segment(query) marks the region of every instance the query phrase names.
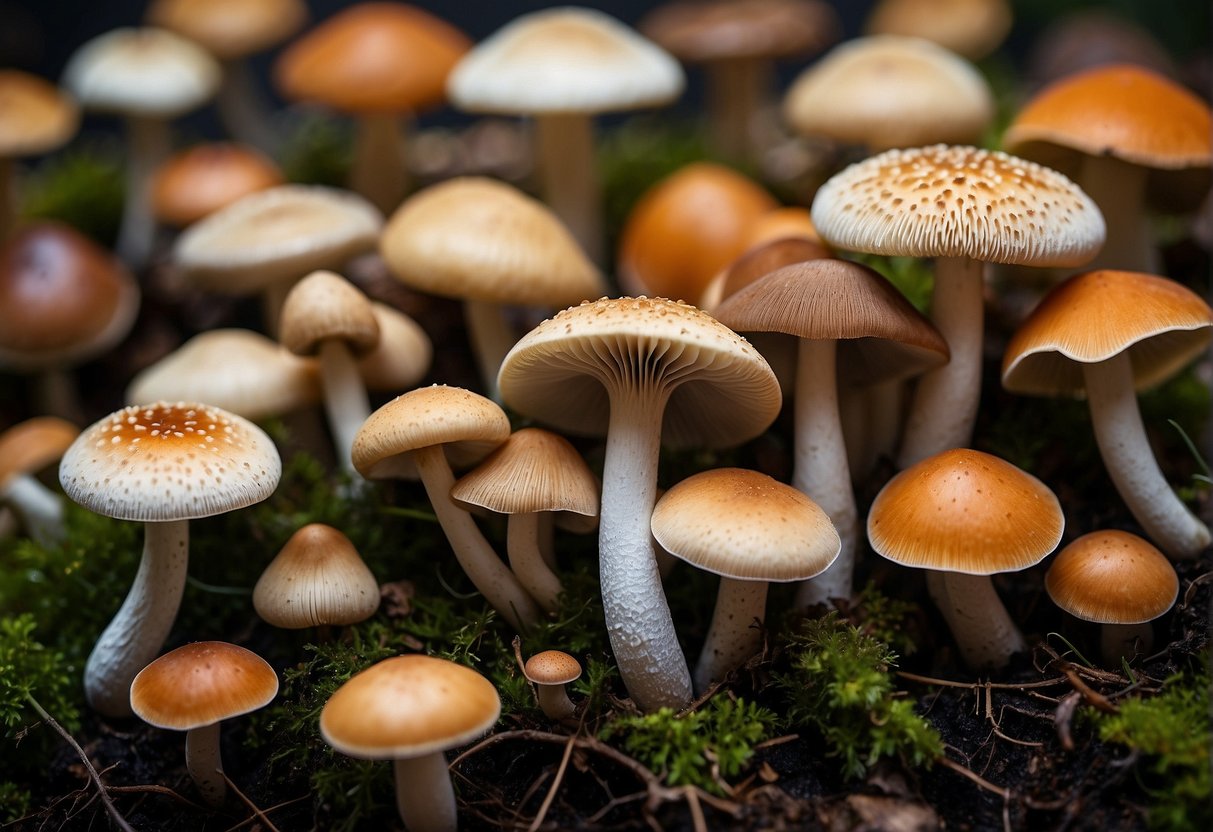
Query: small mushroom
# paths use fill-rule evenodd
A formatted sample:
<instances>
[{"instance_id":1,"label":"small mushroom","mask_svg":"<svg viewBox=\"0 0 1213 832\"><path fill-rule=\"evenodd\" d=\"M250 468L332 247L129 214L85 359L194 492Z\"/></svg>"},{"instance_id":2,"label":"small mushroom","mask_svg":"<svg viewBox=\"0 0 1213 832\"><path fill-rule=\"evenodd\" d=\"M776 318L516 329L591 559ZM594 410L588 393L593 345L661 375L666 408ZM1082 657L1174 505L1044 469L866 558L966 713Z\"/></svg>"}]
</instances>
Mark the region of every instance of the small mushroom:
<instances>
[{"instance_id":1,"label":"small mushroom","mask_svg":"<svg viewBox=\"0 0 1213 832\"><path fill-rule=\"evenodd\" d=\"M537 654L528 659L524 667L524 674L529 681L536 685L537 697L541 709L546 716L555 721L564 721L572 718L576 710L575 706L568 696L565 686L582 676L582 669L579 663L573 656L558 650L548 650Z\"/></svg>"},{"instance_id":2,"label":"small mushroom","mask_svg":"<svg viewBox=\"0 0 1213 832\"><path fill-rule=\"evenodd\" d=\"M17 70L0 69L0 243L7 238L18 222L18 200L13 175L14 159L47 153L66 143L78 129L80 117L77 105L53 84L34 75Z\"/></svg>"},{"instance_id":3,"label":"small mushroom","mask_svg":"<svg viewBox=\"0 0 1213 832\"><path fill-rule=\"evenodd\" d=\"M79 434L79 430L72 424L56 417L36 417L9 428L0 435L0 504L14 510L32 539L44 546L59 542L64 538L62 498L39 481L34 474L60 458Z\"/></svg>"}]
</instances>

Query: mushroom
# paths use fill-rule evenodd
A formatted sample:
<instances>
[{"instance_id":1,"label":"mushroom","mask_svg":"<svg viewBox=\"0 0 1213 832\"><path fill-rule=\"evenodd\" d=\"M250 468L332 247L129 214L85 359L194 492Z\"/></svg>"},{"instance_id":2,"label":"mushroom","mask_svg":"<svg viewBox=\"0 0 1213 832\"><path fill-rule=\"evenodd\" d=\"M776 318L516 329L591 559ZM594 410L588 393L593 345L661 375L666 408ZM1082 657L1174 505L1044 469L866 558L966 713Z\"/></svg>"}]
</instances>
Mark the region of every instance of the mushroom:
<instances>
[{"instance_id":1,"label":"mushroom","mask_svg":"<svg viewBox=\"0 0 1213 832\"><path fill-rule=\"evenodd\" d=\"M738 667L761 649L762 633L754 624L764 622L768 583L805 580L825 572L840 554L840 538L824 511L802 492L755 471L729 468L700 472L672 486L655 506L650 524L656 541L671 554L721 578L716 605L694 675L695 690L700 693Z\"/></svg>"},{"instance_id":2,"label":"mushroom","mask_svg":"<svg viewBox=\"0 0 1213 832\"><path fill-rule=\"evenodd\" d=\"M29 419L4 431L0 436L0 504L15 511L31 538L45 547L60 542L64 536L62 499L39 481L34 474L60 458L79 434L79 430L72 424L56 417L47 416Z\"/></svg>"},{"instance_id":3,"label":"mushroom","mask_svg":"<svg viewBox=\"0 0 1213 832\"><path fill-rule=\"evenodd\" d=\"M498 380L503 400L513 409L573 434L606 434L599 536L601 590L606 624L620 675L637 705L644 711L684 707L692 695L690 673L680 647L657 570L649 521L655 501L659 452L663 436L672 445L734 446L761 433L777 416L782 400L776 379L767 363L746 341L702 311L677 301L642 298L601 299L568 309L542 323L519 341L504 360Z\"/></svg>"},{"instance_id":4,"label":"mushroom","mask_svg":"<svg viewBox=\"0 0 1213 832\"><path fill-rule=\"evenodd\" d=\"M946 449L964 447L970 440L980 392L983 330L982 271L985 262L1043 266L1077 266L1089 260L1104 241L1104 223L1094 203L1066 177L1035 164L1000 153L976 148L940 146L889 151L855 164L828 180L817 193L810 214L823 239L841 249L882 254L936 258L931 316L952 352L949 363L922 376L915 392L898 461L902 468Z\"/></svg>"},{"instance_id":5,"label":"mushroom","mask_svg":"<svg viewBox=\"0 0 1213 832\"><path fill-rule=\"evenodd\" d=\"M378 345L357 360L358 371L368 389L373 391L396 392L413 387L421 381L429 371L433 355L433 346L427 333L414 319L394 307L372 300L371 309L380 330Z\"/></svg>"},{"instance_id":6,"label":"mushroom","mask_svg":"<svg viewBox=\"0 0 1213 832\"><path fill-rule=\"evenodd\" d=\"M79 123L79 110L75 103L53 84L29 73L11 69L0 70L0 242L6 240L18 222L18 202L13 173L14 158L43 154L62 146L76 133Z\"/></svg>"},{"instance_id":7,"label":"mushroom","mask_svg":"<svg viewBox=\"0 0 1213 832\"><path fill-rule=\"evenodd\" d=\"M321 710L319 726L322 738L338 752L358 759L393 759L398 810L408 832L453 832L457 827L457 808L444 751L464 744L492 729L500 714L500 699L493 684L472 669L441 659L418 654L390 657L358 673L336 691Z\"/></svg>"},{"instance_id":8,"label":"mushroom","mask_svg":"<svg viewBox=\"0 0 1213 832\"><path fill-rule=\"evenodd\" d=\"M210 405L162 402L126 407L87 427L66 451L60 465L60 482L69 498L103 516L146 523L142 560L128 596L95 645L85 667L84 682L88 704L105 716L118 717L130 715L129 689L133 678L159 651L171 629L185 585L188 560L188 521L241 508L266 499L274 490L281 475L281 460L270 438L249 421Z\"/></svg>"},{"instance_id":9,"label":"mushroom","mask_svg":"<svg viewBox=\"0 0 1213 832\"><path fill-rule=\"evenodd\" d=\"M1008 0L879 0L866 19L865 31L872 35L892 35L923 38L966 58L976 60L983 58L996 50L1010 32L1012 23L1012 11Z\"/></svg>"},{"instance_id":10,"label":"mushroom","mask_svg":"<svg viewBox=\"0 0 1213 832\"><path fill-rule=\"evenodd\" d=\"M550 719L557 721L569 720L575 715L576 707L567 695L566 685L575 681L582 675L582 669L579 663L573 656L558 650L548 650L537 654L528 659L524 667L524 676L536 686L536 692L539 705L544 714Z\"/></svg>"},{"instance_id":11,"label":"mushroom","mask_svg":"<svg viewBox=\"0 0 1213 832\"><path fill-rule=\"evenodd\" d=\"M1167 278L1132 272L1097 270L1076 275L1054 288L1023 323L1007 345L1002 364L1002 384L1009 391L1037 395L1079 395L1085 393L1100 454L1118 493L1149 536L1173 558L1193 558L1211 543L1210 531L1178 498L1164 476L1151 449L1136 401L1136 392L1161 383L1201 354L1213 336L1213 310L1194 292Z\"/></svg>"},{"instance_id":12,"label":"mushroom","mask_svg":"<svg viewBox=\"0 0 1213 832\"><path fill-rule=\"evenodd\" d=\"M1102 657L1108 667L1118 667L1123 658L1130 659L1137 653L1148 654L1153 644L1153 629L1149 623L1169 611L1178 597L1179 581L1173 566L1160 551L1141 538L1123 531L1105 530L1083 535L1061 550L1046 573L1045 588L1053 602L1064 611L1080 619L1100 624Z\"/></svg>"},{"instance_id":13,"label":"mushroom","mask_svg":"<svg viewBox=\"0 0 1213 832\"><path fill-rule=\"evenodd\" d=\"M1043 482L998 457L967 449L952 449L923 460L894 476L880 491L871 506L867 527L871 547L882 556L904 566L929 570L926 581L932 599L945 618L965 663L973 669L1001 669L1007 665L1012 655L1025 649L1024 638L998 597L989 575L1023 570L1040 562L1059 544L1065 521L1057 497Z\"/></svg>"},{"instance_id":14,"label":"mushroom","mask_svg":"<svg viewBox=\"0 0 1213 832\"><path fill-rule=\"evenodd\" d=\"M151 187L151 210L156 221L178 228L184 228L249 194L284 184L283 174L276 164L260 153L244 145L217 142L199 144L171 156L154 171Z\"/></svg>"},{"instance_id":15,"label":"mushroom","mask_svg":"<svg viewBox=\"0 0 1213 832\"><path fill-rule=\"evenodd\" d=\"M186 731L186 765L191 777L207 804L217 807L222 805L226 792L220 749L220 722L263 708L277 695L279 684L277 674L265 660L243 647L221 641L208 641L187 644L161 656L139 671L129 686L129 707L135 715L154 727L171 730Z\"/></svg>"}]
</instances>

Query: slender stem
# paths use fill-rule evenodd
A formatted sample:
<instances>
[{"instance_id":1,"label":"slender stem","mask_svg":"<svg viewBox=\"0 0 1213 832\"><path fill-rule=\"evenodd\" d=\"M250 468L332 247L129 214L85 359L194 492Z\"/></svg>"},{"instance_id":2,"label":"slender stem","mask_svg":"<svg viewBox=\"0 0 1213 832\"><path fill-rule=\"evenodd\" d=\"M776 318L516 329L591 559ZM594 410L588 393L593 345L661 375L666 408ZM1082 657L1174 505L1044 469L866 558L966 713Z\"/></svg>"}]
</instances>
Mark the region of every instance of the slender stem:
<instances>
[{"instance_id":1,"label":"slender stem","mask_svg":"<svg viewBox=\"0 0 1213 832\"><path fill-rule=\"evenodd\" d=\"M153 174L170 153L170 136L168 123L162 119L131 117L127 119L127 133L126 186L122 219L116 249L120 257L133 269L141 269L150 257L154 236L155 226L150 207L150 193Z\"/></svg>"},{"instance_id":2,"label":"slender stem","mask_svg":"<svg viewBox=\"0 0 1213 832\"><path fill-rule=\"evenodd\" d=\"M333 439L337 459L342 468L353 476L358 476L352 462L350 453L355 435L371 413L369 399L365 385L358 370L358 365L347 344L339 339L326 339L320 343L319 357L324 393L325 409Z\"/></svg>"},{"instance_id":3,"label":"slender stem","mask_svg":"<svg viewBox=\"0 0 1213 832\"><path fill-rule=\"evenodd\" d=\"M884 457L892 457L896 450L901 434L905 401L909 387L905 379L895 379L874 383L863 388L863 398L867 413L867 444L863 468L852 473L865 476L870 473L880 459Z\"/></svg>"},{"instance_id":4,"label":"slender stem","mask_svg":"<svg viewBox=\"0 0 1213 832\"><path fill-rule=\"evenodd\" d=\"M969 447L980 394L983 332L983 302L982 263L968 258L939 258L936 262L935 284L932 299L931 317L950 348L951 356L949 363L920 377L909 415L898 463L901 469L946 450Z\"/></svg>"},{"instance_id":5,"label":"slender stem","mask_svg":"<svg viewBox=\"0 0 1213 832\"><path fill-rule=\"evenodd\" d=\"M0 244L5 243L12 234L19 223L20 215L20 198L17 191L14 173L15 164L11 158L0 156Z\"/></svg>"},{"instance_id":6,"label":"slender stem","mask_svg":"<svg viewBox=\"0 0 1213 832\"><path fill-rule=\"evenodd\" d=\"M758 150L754 140L754 126L761 108L769 94L771 83L771 63L764 59L737 59L710 63L705 66L707 81L707 105L710 133L715 150L727 159L738 162L757 161Z\"/></svg>"},{"instance_id":7,"label":"slender stem","mask_svg":"<svg viewBox=\"0 0 1213 832\"><path fill-rule=\"evenodd\" d=\"M739 667L761 649L761 632L755 623L764 621L768 586L766 581L751 581L722 577L711 623L695 669L694 680L695 691L702 693L714 681L721 680L731 671Z\"/></svg>"},{"instance_id":8,"label":"slender stem","mask_svg":"<svg viewBox=\"0 0 1213 832\"><path fill-rule=\"evenodd\" d=\"M279 157L281 140L269 117L270 109L263 97L259 94L255 75L246 59L234 59L225 62L223 81L217 95L216 104L220 118L226 131L238 141L256 148L272 158Z\"/></svg>"},{"instance_id":9,"label":"slender stem","mask_svg":"<svg viewBox=\"0 0 1213 832\"><path fill-rule=\"evenodd\" d=\"M535 119L537 149L536 157L545 201L570 230L591 261L602 264L604 256L603 227L601 212L601 194L594 148L593 126L589 115L579 113L542 114Z\"/></svg>"},{"instance_id":10,"label":"slender stem","mask_svg":"<svg viewBox=\"0 0 1213 832\"><path fill-rule=\"evenodd\" d=\"M1101 624L1101 654L1106 667L1119 670L1122 658L1130 661L1137 655L1150 655L1154 640L1153 625L1149 622L1135 624Z\"/></svg>"},{"instance_id":11,"label":"slender stem","mask_svg":"<svg viewBox=\"0 0 1213 832\"><path fill-rule=\"evenodd\" d=\"M543 560L539 546L540 512L512 514L508 520L507 551L511 568L524 588L539 604L545 611L555 611L558 607L558 598L563 589L560 579L555 575Z\"/></svg>"},{"instance_id":12,"label":"slender stem","mask_svg":"<svg viewBox=\"0 0 1213 832\"><path fill-rule=\"evenodd\" d=\"M409 179L404 155L405 135L403 127L404 120L399 114L378 113L361 115L357 120L353 164L350 174L350 189L362 195L387 215L392 213L402 201L409 187Z\"/></svg>"},{"instance_id":13,"label":"slender stem","mask_svg":"<svg viewBox=\"0 0 1213 832\"><path fill-rule=\"evenodd\" d=\"M457 827L457 805L445 756L441 751L409 759L398 759L394 761L394 770L398 811L408 832L454 832Z\"/></svg>"},{"instance_id":14,"label":"slender stem","mask_svg":"<svg viewBox=\"0 0 1213 832\"><path fill-rule=\"evenodd\" d=\"M1110 156L1094 156L1084 155L1079 177L1081 187L1099 207L1106 223L1106 241L1094 260L1083 268L1090 269L1115 269L1159 274L1162 270L1161 258L1154 242L1145 207L1145 197L1148 169Z\"/></svg>"},{"instance_id":15,"label":"slender stem","mask_svg":"<svg viewBox=\"0 0 1213 832\"><path fill-rule=\"evenodd\" d=\"M562 721L572 718L575 713L575 705L568 696L565 684L553 685L537 684L536 685L538 703L544 714L549 718L556 721Z\"/></svg>"},{"instance_id":16,"label":"slender stem","mask_svg":"<svg viewBox=\"0 0 1213 832\"><path fill-rule=\"evenodd\" d=\"M1172 558L1194 558L1210 543L1210 531L1179 499L1162 473L1150 447L1140 413L1133 384L1131 363L1126 352L1105 361L1082 366L1096 440L1108 474L1130 511L1157 545Z\"/></svg>"},{"instance_id":17,"label":"slender stem","mask_svg":"<svg viewBox=\"0 0 1213 832\"><path fill-rule=\"evenodd\" d=\"M129 699L130 687L135 675L156 657L168 636L176 616L186 581L189 545L188 520L145 523L145 538L142 556L133 584L121 607L99 638L86 663L84 678L86 698L92 708L105 716L124 717L132 715Z\"/></svg>"},{"instance_id":18,"label":"slender stem","mask_svg":"<svg viewBox=\"0 0 1213 832\"><path fill-rule=\"evenodd\" d=\"M22 519L24 527L31 538L43 546L51 546L64 539L63 501L60 496L46 487L34 476L25 474L13 477L0 491L0 502L9 505Z\"/></svg>"},{"instance_id":19,"label":"slender stem","mask_svg":"<svg viewBox=\"0 0 1213 832\"><path fill-rule=\"evenodd\" d=\"M223 804L226 794L226 783L222 775L222 764L220 750L220 723L216 722L188 730L186 734L186 763L188 771L204 800L210 806L217 807Z\"/></svg>"},{"instance_id":20,"label":"slender stem","mask_svg":"<svg viewBox=\"0 0 1213 832\"><path fill-rule=\"evenodd\" d=\"M989 576L930 571L927 580L930 596L945 618L965 664L974 670L992 670L1005 668L1013 654L1026 650L1026 643L997 594Z\"/></svg>"},{"instance_id":21,"label":"slender stem","mask_svg":"<svg viewBox=\"0 0 1213 832\"><path fill-rule=\"evenodd\" d=\"M503 359L517 341L517 336L506 319L503 307L498 304L468 299L464 301L464 315L471 347L485 387L486 395L495 400L499 399L497 388L497 376Z\"/></svg>"}]
</instances>

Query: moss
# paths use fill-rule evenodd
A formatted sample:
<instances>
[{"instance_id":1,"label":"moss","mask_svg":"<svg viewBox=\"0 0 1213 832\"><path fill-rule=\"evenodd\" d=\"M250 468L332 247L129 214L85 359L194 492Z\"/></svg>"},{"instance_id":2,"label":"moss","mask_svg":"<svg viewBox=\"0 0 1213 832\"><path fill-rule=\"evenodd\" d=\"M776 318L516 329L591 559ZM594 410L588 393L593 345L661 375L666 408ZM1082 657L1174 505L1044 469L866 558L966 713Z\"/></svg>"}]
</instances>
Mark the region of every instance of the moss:
<instances>
[{"instance_id":1,"label":"moss","mask_svg":"<svg viewBox=\"0 0 1213 832\"><path fill-rule=\"evenodd\" d=\"M26 218L62 221L74 227L104 247L111 247L117 236L124 195L124 184L120 153L116 145L94 142L52 157L44 163L25 181L22 212Z\"/></svg>"}]
</instances>

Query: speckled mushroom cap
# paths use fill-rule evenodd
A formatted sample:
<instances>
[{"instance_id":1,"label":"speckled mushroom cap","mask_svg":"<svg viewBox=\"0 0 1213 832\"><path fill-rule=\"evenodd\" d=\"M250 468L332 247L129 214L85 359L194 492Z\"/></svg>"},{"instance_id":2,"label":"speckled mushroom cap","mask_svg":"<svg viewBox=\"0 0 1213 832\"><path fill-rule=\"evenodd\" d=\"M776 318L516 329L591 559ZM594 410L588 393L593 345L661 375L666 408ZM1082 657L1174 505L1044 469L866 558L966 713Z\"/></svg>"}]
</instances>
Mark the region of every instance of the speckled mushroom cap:
<instances>
[{"instance_id":1,"label":"speckled mushroom cap","mask_svg":"<svg viewBox=\"0 0 1213 832\"><path fill-rule=\"evenodd\" d=\"M381 601L378 582L348 537L336 528L321 523L309 523L295 532L259 577L253 592L253 605L259 616L272 626L294 629L327 625L345 626L365 620L375 613Z\"/></svg>"},{"instance_id":2,"label":"speckled mushroom cap","mask_svg":"<svg viewBox=\"0 0 1213 832\"><path fill-rule=\"evenodd\" d=\"M177 239L171 259L189 280L201 288L236 294L252 294L283 280L292 280L314 269L337 268L355 256L373 249L384 222L381 214L369 201L351 192L327 187L288 184L252 193L194 224Z\"/></svg>"},{"instance_id":3,"label":"speckled mushroom cap","mask_svg":"<svg viewBox=\"0 0 1213 832\"><path fill-rule=\"evenodd\" d=\"M221 60L231 60L263 51L283 41L302 28L308 17L308 9L304 0L153 0L147 10L148 23L171 30L197 43Z\"/></svg>"},{"instance_id":4,"label":"speckled mushroom cap","mask_svg":"<svg viewBox=\"0 0 1213 832\"><path fill-rule=\"evenodd\" d=\"M607 289L605 280L552 210L509 184L481 177L462 177L431 186L409 198L391 217L380 240L380 251L393 276L411 288L436 295L487 302L560 308L601 296Z\"/></svg>"},{"instance_id":5,"label":"speckled mushroom cap","mask_svg":"<svg viewBox=\"0 0 1213 832\"><path fill-rule=\"evenodd\" d=\"M506 440L510 434L509 420L502 408L489 399L462 388L435 385L407 392L382 406L370 415L356 434L351 451L351 459L356 469L367 479L398 476L402 461L395 458L420 448L442 445L447 453L463 460L481 458Z\"/></svg>"},{"instance_id":6,"label":"speckled mushroom cap","mask_svg":"<svg viewBox=\"0 0 1213 832\"><path fill-rule=\"evenodd\" d=\"M123 113L142 117L171 118L199 107L214 95L221 81L221 67L202 47L167 30L154 27L116 29L98 36L78 48L71 56L64 70L63 83L81 104L88 109Z\"/></svg>"},{"instance_id":7,"label":"speckled mushroom cap","mask_svg":"<svg viewBox=\"0 0 1213 832\"><path fill-rule=\"evenodd\" d=\"M638 28L640 32L681 60L691 63L745 59L789 57L813 53L836 41L841 33L841 24L833 7L820 0L711 0L696 2L692 0L676 0L660 6L640 21Z\"/></svg>"},{"instance_id":8,"label":"speckled mushroom cap","mask_svg":"<svg viewBox=\"0 0 1213 832\"><path fill-rule=\"evenodd\" d=\"M783 105L784 117L797 132L877 149L917 146L935 142L977 142L995 115L993 97L986 81L971 63L927 40L885 35L859 38L840 44L798 76L786 93Z\"/></svg>"},{"instance_id":9,"label":"speckled mushroom cap","mask_svg":"<svg viewBox=\"0 0 1213 832\"><path fill-rule=\"evenodd\" d=\"M511 408L546 422L565 432L582 435L605 435L611 410L607 385L652 385L652 390L670 390L663 417L662 440L671 445L731 446L746 441L764 431L778 414L782 401L778 383L767 362L748 342L703 311L683 302L643 298L605 298L568 309L541 323L517 343L504 360L497 380L503 399Z\"/></svg>"},{"instance_id":10,"label":"speckled mushroom cap","mask_svg":"<svg viewBox=\"0 0 1213 832\"><path fill-rule=\"evenodd\" d=\"M1065 522L1057 497L1043 482L998 457L967 449L953 449L925 459L894 476L878 494L871 507L866 528L873 550L888 559L905 566L974 575L985 575L1023 570L1041 561L1059 544Z\"/></svg>"},{"instance_id":11,"label":"speckled mushroom cap","mask_svg":"<svg viewBox=\"0 0 1213 832\"><path fill-rule=\"evenodd\" d=\"M681 94L685 81L679 63L662 49L607 14L589 8L563 7L538 11L519 16L478 45L461 60L448 79L447 88L452 104L465 111L499 113L592 113L654 106L669 102Z\"/></svg>"},{"instance_id":12,"label":"speckled mushroom cap","mask_svg":"<svg viewBox=\"0 0 1213 832\"><path fill-rule=\"evenodd\" d=\"M4 489L11 477L37 472L59 459L80 433L77 427L63 419L51 416L42 416L26 420L0 433L0 489Z\"/></svg>"},{"instance_id":13,"label":"speckled mushroom cap","mask_svg":"<svg viewBox=\"0 0 1213 832\"><path fill-rule=\"evenodd\" d=\"M547 650L534 655L525 663L524 674L531 683L543 685L561 685L573 682L582 675L581 664L572 656L560 650Z\"/></svg>"},{"instance_id":14,"label":"speckled mushroom cap","mask_svg":"<svg viewBox=\"0 0 1213 832\"><path fill-rule=\"evenodd\" d=\"M316 355L323 340L335 338L346 343L354 354L365 355L378 344L380 334L377 320L366 295L341 275L325 270L318 270L299 280L288 293L281 310L279 339L286 348L297 355Z\"/></svg>"},{"instance_id":15,"label":"speckled mushroom cap","mask_svg":"<svg viewBox=\"0 0 1213 832\"><path fill-rule=\"evenodd\" d=\"M463 745L490 730L500 716L500 699L492 683L474 670L446 660L422 655L404 655L388 658L355 675L332 695L322 710L319 724L322 737L331 747L348 756L365 759L403 759L417 757Z\"/></svg>"},{"instance_id":16,"label":"speckled mushroom cap","mask_svg":"<svg viewBox=\"0 0 1213 832\"><path fill-rule=\"evenodd\" d=\"M187 644L157 658L137 674L132 682L130 697L131 708L138 717L154 727L182 731L204 726L260 709L274 699L280 686L277 674L265 660L247 649L225 642L207 641Z\"/></svg>"},{"instance_id":17,"label":"speckled mushroom cap","mask_svg":"<svg viewBox=\"0 0 1213 832\"><path fill-rule=\"evenodd\" d=\"M1079 395L1085 390L1082 365L1104 361L1122 352L1128 352L1136 389L1145 389L1165 381L1204 351L1213 336L1213 310L1195 293L1173 280L1149 274L1098 269L1073 276L1050 291L1009 340L1002 363L1002 385L1012 392L1039 395Z\"/></svg>"},{"instance_id":18,"label":"speckled mushroom cap","mask_svg":"<svg viewBox=\"0 0 1213 832\"><path fill-rule=\"evenodd\" d=\"M67 496L97 514L124 520L158 522L201 518L241 508L268 498L276 487L282 471L278 451L263 430L241 417L206 404L161 402L125 407L85 429L64 455L60 465L60 482Z\"/></svg>"},{"instance_id":19,"label":"speckled mushroom cap","mask_svg":"<svg viewBox=\"0 0 1213 832\"><path fill-rule=\"evenodd\" d=\"M988 55L1000 45L1011 29L1012 13L1007 0L881 0L872 10L865 23L867 33L909 36L927 39L953 52L975 60Z\"/></svg>"},{"instance_id":20,"label":"speckled mushroom cap","mask_svg":"<svg viewBox=\"0 0 1213 832\"><path fill-rule=\"evenodd\" d=\"M48 152L67 142L75 133L79 124L79 110L75 103L53 84L36 76L18 70L0 69L0 158L20 157Z\"/></svg>"},{"instance_id":21,"label":"speckled mushroom cap","mask_svg":"<svg viewBox=\"0 0 1213 832\"><path fill-rule=\"evenodd\" d=\"M667 552L697 567L724 577L746 580L780 582L807 580L826 570L838 556L841 546L840 538L828 516L815 502L798 490L759 472L734 467L700 472L669 488L656 504L651 521L654 538Z\"/></svg>"},{"instance_id":22,"label":"speckled mushroom cap","mask_svg":"<svg viewBox=\"0 0 1213 832\"><path fill-rule=\"evenodd\" d=\"M1000 152L962 146L935 145L930 147L888 151L846 168L826 182L817 193L810 213L821 236L837 248L880 254L922 257L966 257L985 262L1040 266L1076 267L1090 260L1104 243L1105 225L1099 209L1091 199L1069 179L1052 170Z\"/></svg>"},{"instance_id":23,"label":"speckled mushroom cap","mask_svg":"<svg viewBox=\"0 0 1213 832\"><path fill-rule=\"evenodd\" d=\"M1138 536L1123 531L1105 530L1083 535L1066 546L1055 558L1045 576L1045 587L1052 601L1063 610L1083 620L1107 624L1136 624L1148 622L1166 613L1174 604L1178 596L1179 582L1174 567L1162 552Z\"/></svg>"}]
</instances>

